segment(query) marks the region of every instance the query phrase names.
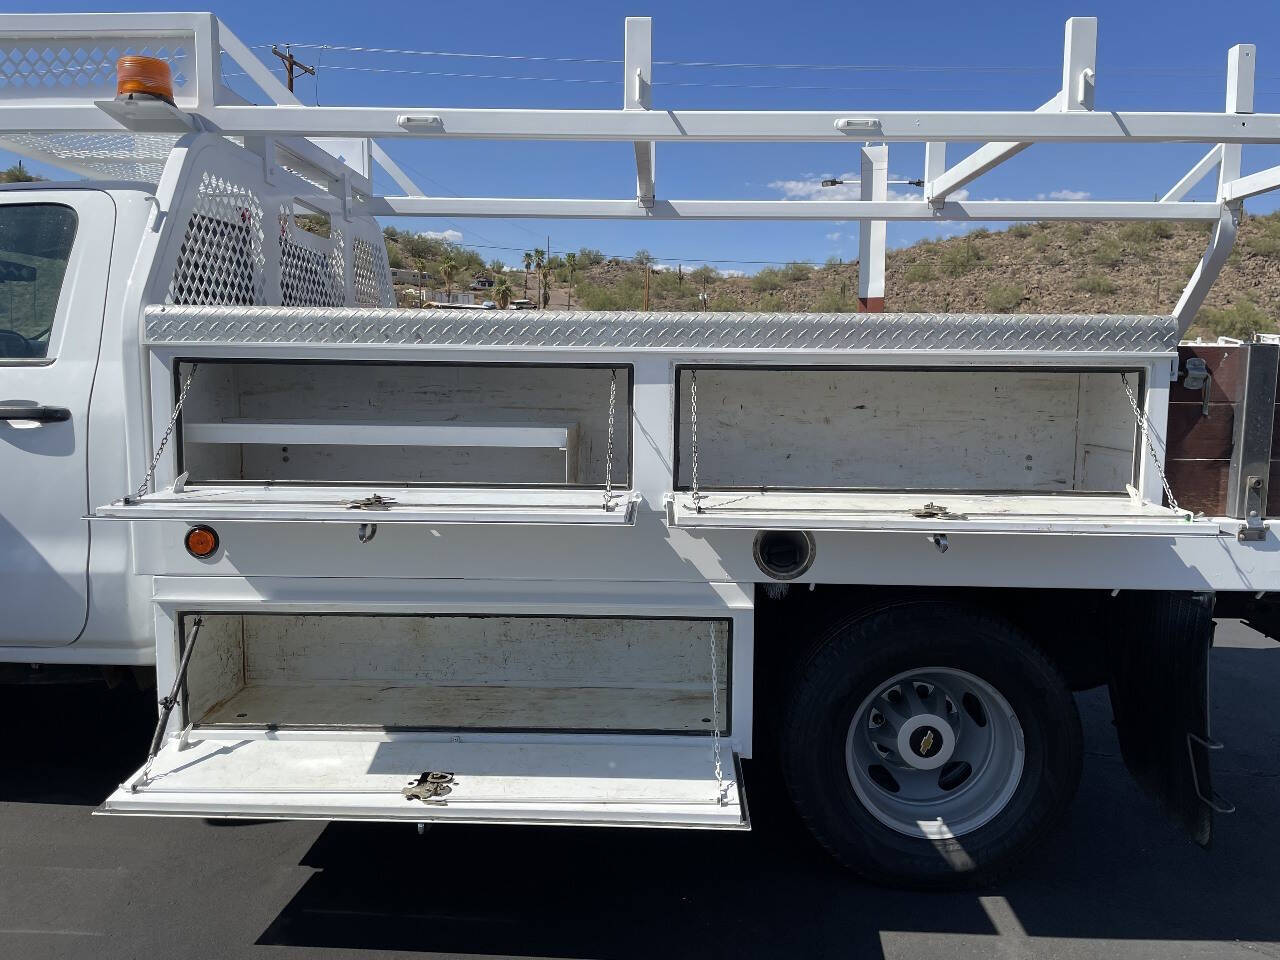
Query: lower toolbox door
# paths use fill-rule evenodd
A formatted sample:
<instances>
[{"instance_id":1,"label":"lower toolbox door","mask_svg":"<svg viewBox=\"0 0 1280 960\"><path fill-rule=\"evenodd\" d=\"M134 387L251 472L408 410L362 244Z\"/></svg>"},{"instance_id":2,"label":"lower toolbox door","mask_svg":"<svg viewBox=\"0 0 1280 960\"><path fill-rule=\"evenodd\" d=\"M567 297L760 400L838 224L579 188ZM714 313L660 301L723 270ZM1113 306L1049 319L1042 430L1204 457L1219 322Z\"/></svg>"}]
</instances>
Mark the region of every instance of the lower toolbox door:
<instances>
[{"instance_id":1,"label":"lower toolbox door","mask_svg":"<svg viewBox=\"0 0 1280 960\"><path fill-rule=\"evenodd\" d=\"M151 763L113 793L97 812L111 814L430 822L437 821L725 828L747 827L737 761L724 763L718 779L711 740L698 738L686 744L613 743L558 740L447 742L416 739L236 739L221 732L217 738L200 739L198 730L186 739L169 739Z\"/></svg>"}]
</instances>

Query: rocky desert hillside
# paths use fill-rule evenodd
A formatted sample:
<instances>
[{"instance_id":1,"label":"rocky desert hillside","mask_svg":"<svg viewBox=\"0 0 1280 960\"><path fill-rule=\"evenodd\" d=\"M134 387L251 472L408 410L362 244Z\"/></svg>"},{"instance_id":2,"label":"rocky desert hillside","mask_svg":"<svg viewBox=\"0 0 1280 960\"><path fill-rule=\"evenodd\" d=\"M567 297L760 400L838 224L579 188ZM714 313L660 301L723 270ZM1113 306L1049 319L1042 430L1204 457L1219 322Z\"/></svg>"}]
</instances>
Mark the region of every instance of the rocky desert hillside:
<instances>
[{"instance_id":1,"label":"rocky desert hillside","mask_svg":"<svg viewBox=\"0 0 1280 960\"><path fill-rule=\"evenodd\" d=\"M1129 223L1032 223L997 231L980 230L889 252L887 266L886 310L909 312L1053 312L1162 313L1170 311L1205 248L1210 227L1203 224ZM711 267L669 268L656 263L650 277L650 306L659 310L856 311L857 263L832 262L819 266L796 263L761 270L750 276L723 276ZM1211 336L1280 330L1280 214L1245 219L1235 248L1193 332ZM574 255L572 265L561 255L552 256L544 273L550 285L550 307L564 309L639 309L643 303L646 253L624 261L585 248ZM441 261L452 258L459 268L456 284L463 289L473 274L495 275L497 264L486 265L478 254L443 241L388 231L391 262L435 274ZM536 299L539 282L536 268L529 272L527 289L522 268L504 272L513 297Z\"/></svg>"}]
</instances>

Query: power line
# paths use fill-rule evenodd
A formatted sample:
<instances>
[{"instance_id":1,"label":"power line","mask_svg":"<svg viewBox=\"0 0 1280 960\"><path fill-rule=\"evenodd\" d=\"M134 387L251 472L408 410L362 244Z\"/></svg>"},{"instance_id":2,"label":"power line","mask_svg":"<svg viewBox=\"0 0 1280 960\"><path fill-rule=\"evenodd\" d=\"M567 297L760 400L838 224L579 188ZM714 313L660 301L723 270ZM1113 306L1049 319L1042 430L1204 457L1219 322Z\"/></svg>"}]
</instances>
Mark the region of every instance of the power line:
<instances>
[{"instance_id":1,"label":"power line","mask_svg":"<svg viewBox=\"0 0 1280 960\"><path fill-rule=\"evenodd\" d=\"M1017 73L1037 73L1056 74L1060 69L1055 66L1037 66L970 64L933 65L884 63L872 64L733 62L706 60L654 60L654 66L724 69L901 72L944 73L948 72ZM578 56L549 56L361 46L325 43L296 43L291 46L306 49L320 49L359 55L436 57L527 62L617 65L624 64L622 59ZM1221 78L1221 73L1206 67L1171 68L1120 67L1106 71L1115 75L1144 75L1156 77L1200 77Z\"/></svg>"}]
</instances>

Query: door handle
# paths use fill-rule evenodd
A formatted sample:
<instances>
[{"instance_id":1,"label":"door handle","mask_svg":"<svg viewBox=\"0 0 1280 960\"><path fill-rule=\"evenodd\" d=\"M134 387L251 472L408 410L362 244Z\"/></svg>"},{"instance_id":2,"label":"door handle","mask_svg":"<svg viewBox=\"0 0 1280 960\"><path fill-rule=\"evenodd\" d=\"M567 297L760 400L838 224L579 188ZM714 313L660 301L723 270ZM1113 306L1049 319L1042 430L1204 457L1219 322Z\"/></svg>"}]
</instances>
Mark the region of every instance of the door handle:
<instances>
[{"instance_id":1,"label":"door handle","mask_svg":"<svg viewBox=\"0 0 1280 960\"><path fill-rule=\"evenodd\" d=\"M9 404L0 404L0 420L18 420L33 421L43 423L67 421L71 419L71 411L64 407L37 405Z\"/></svg>"}]
</instances>

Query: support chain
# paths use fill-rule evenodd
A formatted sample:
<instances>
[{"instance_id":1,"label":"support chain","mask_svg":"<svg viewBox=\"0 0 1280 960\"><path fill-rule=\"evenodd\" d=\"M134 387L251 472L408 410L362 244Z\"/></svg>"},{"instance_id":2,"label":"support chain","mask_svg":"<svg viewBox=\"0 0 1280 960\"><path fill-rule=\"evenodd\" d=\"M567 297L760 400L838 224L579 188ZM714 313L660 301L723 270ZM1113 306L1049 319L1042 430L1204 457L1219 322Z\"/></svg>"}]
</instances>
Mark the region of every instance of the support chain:
<instances>
[{"instance_id":1,"label":"support chain","mask_svg":"<svg viewBox=\"0 0 1280 960\"><path fill-rule=\"evenodd\" d=\"M615 421L617 382L616 368L611 370L608 412L605 487L603 508L607 511L614 509L613 498L612 474L614 455Z\"/></svg>"},{"instance_id":2,"label":"support chain","mask_svg":"<svg viewBox=\"0 0 1280 960\"><path fill-rule=\"evenodd\" d=\"M698 429L697 416L697 394L696 369L690 372L691 388L691 494L695 512L702 513L701 503L702 497L699 491Z\"/></svg>"},{"instance_id":3,"label":"support chain","mask_svg":"<svg viewBox=\"0 0 1280 960\"><path fill-rule=\"evenodd\" d=\"M711 695L712 749L718 801L721 806L728 805L722 761L722 748L720 731L719 664L716 637L716 625L713 621L710 627L711 677Z\"/></svg>"},{"instance_id":4,"label":"support chain","mask_svg":"<svg viewBox=\"0 0 1280 960\"><path fill-rule=\"evenodd\" d=\"M1120 376L1122 385L1134 414L1139 430L1161 483L1170 508L1176 513L1184 513L1188 522L1193 518L1192 512L1181 508L1171 488L1161 459L1156 450L1146 415L1141 408L1134 393L1131 389L1125 372L1121 372Z\"/></svg>"},{"instance_id":5,"label":"support chain","mask_svg":"<svg viewBox=\"0 0 1280 960\"><path fill-rule=\"evenodd\" d=\"M141 499L149 491L154 475L164 451L170 439L193 381L198 365L192 362L189 373L177 397L172 415L162 436L149 467L133 499Z\"/></svg>"}]
</instances>

